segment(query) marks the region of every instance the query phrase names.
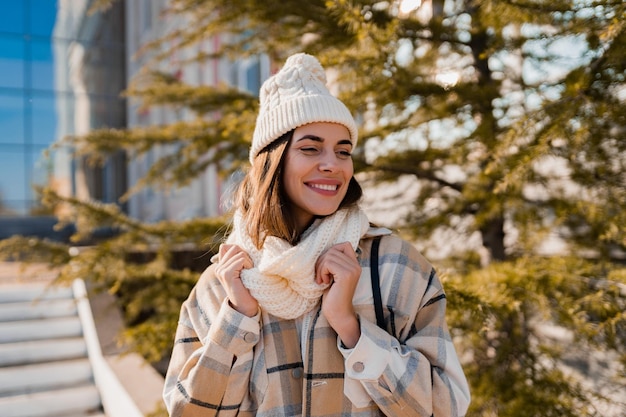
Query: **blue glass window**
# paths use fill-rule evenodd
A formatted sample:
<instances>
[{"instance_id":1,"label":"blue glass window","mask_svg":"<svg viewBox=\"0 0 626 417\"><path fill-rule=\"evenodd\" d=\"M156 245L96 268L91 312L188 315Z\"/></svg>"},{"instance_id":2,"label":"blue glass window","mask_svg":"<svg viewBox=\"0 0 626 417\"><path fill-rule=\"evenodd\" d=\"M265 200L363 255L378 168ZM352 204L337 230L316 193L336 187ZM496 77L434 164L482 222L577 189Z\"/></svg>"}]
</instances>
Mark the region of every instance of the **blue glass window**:
<instances>
[{"instance_id":1,"label":"blue glass window","mask_svg":"<svg viewBox=\"0 0 626 417\"><path fill-rule=\"evenodd\" d=\"M25 60L24 62L25 43L21 37L5 35L0 34L0 88L4 87L11 88L24 88Z\"/></svg>"},{"instance_id":2,"label":"blue glass window","mask_svg":"<svg viewBox=\"0 0 626 417\"><path fill-rule=\"evenodd\" d=\"M2 7L2 13L0 13L0 33L9 33L20 34L24 33L25 5L23 1L11 1L3 3Z\"/></svg>"},{"instance_id":3,"label":"blue glass window","mask_svg":"<svg viewBox=\"0 0 626 417\"><path fill-rule=\"evenodd\" d=\"M5 214L25 214L27 207L27 181L26 156L23 147L5 145L0 147L0 213Z\"/></svg>"},{"instance_id":4,"label":"blue glass window","mask_svg":"<svg viewBox=\"0 0 626 417\"><path fill-rule=\"evenodd\" d=\"M27 9L28 23L28 31L31 35L51 37L56 19L57 13L57 1L51 0L28 0L29 8Z\"/></svg>"},{"instance_id":5,"label":"blue glass window","mask_svg":"<svg viewBox=\"0 0 626 417\"><path fill-rule=\"evenodd\" d=\"M0 144L13 144L15 145L24 143L24 130L25 120L24 99L21 94L5 92L0 91L0 133Z\"/></svg>"},{"instance_id":6,"label":"blue glass window","mask_svg":"<svg viewBox=\"0 0 626 417\"><path fill-rule=\"evenodd\" d=\"M30 74L30 86L36 90L42 90L53 91L55 86L55 76L54 63L52 51L52 45L50 40L33 40L29 42Z\"/></svg>"},{"instance_id":7,"label":"blue glass window","mask_svg":"<svg viewBox=\"0 0 626 417\"><path fill-rule=\"evenodd\" d=\"M42 145L49 145L53 143L57 137L58 132L57 127L57 98L55 94L51 93L47 94L43 93L34 93L31 97L30 101L31 105L30 131L32 132L32 143Z\"/></svg>"}]
</instances>

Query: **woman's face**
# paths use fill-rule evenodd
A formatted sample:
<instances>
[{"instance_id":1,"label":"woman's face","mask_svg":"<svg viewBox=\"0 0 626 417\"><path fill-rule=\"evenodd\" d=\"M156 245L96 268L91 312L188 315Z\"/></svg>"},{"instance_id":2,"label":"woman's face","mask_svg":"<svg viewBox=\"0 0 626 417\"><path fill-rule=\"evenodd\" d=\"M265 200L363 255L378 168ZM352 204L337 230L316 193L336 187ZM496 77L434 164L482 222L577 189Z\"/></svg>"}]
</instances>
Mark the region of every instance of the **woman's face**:
<instances>
[{"instance_id":1,"label":"woman's face","mask_svg":"<svg viewBox=\"0 0 626 417\"><path fill-rule=\"evenodd\" d=\"M326 216L332 214L337 210L347 191L350 180L353 175L353 164L351 156L353 146L348 129L344 126L336 123L316 122L296 128L287 149L284 162L283 179L286 194L290 202L298 223L298 227L301 232L309 225L315 216Z\"/></svg>"}]
</instances>

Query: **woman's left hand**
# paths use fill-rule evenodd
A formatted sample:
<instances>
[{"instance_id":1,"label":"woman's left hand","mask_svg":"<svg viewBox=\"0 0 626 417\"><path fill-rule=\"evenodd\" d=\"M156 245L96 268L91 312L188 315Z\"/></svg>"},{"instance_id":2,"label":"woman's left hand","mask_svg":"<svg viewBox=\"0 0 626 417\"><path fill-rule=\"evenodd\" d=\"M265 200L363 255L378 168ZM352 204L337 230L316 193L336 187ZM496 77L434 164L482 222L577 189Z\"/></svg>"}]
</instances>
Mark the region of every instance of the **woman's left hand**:
<instances>
[{"instance_id":1,"label":"woman's left hand","mask_svg":"<svg viewBox=\"0 0 626 417\"><path fill-rule=\"evenodd\" d=\"M324 293L322 303L322 312L330 324L340 337L344 345L349 348L354 347L360 336L359 322L353 307L352 301L361 273L361 268L354 250L349 242L345 242L332 247L319 257L316 263L316 274L315 279L318 284L332 284Z\"/></svg>"}]
</instances>

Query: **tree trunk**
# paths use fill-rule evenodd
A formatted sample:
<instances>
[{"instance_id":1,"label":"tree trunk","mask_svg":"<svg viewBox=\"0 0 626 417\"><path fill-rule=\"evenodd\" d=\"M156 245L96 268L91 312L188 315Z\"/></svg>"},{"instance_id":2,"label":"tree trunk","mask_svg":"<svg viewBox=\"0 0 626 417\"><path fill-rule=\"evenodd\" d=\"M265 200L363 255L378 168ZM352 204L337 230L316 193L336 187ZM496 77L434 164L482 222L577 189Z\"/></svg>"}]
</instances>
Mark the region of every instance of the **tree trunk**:
<instances>
[{"instance_id":1,"label":"tree trunk","mask_svg":"<svg viewBox=\"0 0 626 417\"><path fill-rule=\"evenodd\" d=\"M492 72L488 64L490 36L486 28L478 21L473 22L474 27L470 44L474 61L474 66L478 75L478 87L482 93L481 98L476 101L474 112L479 115L480 122L477 131L478 135L487 148L491 150L498 139L498 126L493 110L493 101L499 97L498 82L492 78ZM480 228L482 235L482 243L487 252L486 264L492 261L504 261L506 257L504 242L504 217L502 213L488 220ZM481 164L484 169L489 163L492 155L487 152ZM484 182L488 188L492 189L495 179ZM478 16L477 9L481 6L475 5L472 16Z\"/></svg>"},{"instance_id":2,"label":"tree trunk","mask_svg":"<svg viewBox=\"0 0 626 417\"><path fill-rule=\"evenodd\" d=\"M506 260L504 240L505 235L504 230L504 220L503 216L499 216L486 222L480 229L482 236L482 245L488 252L488 258L485 263L492 261L502 261Z\"/></svg>"}]
</instances>

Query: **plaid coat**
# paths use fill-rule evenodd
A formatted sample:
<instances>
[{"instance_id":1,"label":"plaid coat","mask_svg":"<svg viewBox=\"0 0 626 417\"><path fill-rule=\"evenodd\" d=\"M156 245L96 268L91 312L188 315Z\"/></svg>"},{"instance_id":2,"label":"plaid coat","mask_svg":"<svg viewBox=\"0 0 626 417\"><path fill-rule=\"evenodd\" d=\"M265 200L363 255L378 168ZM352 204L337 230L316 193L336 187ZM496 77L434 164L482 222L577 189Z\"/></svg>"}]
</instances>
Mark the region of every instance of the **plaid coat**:
<instances>
[{"instance_id":1,"label":"plaid coat","mask_svg":"<svg viewBox=\"0 0 626 417\"><path fill-rule=\"evenodd\" d=\"M354 349L345 349L319 308L296 320L283 320L263 312L252 318L243 315L230 308L223 289L211 265L203 274L182 307L174 346L164 388L164 399L171 417L231 416L412 416L456 417L464 415L469 403L469 389L445 322L445 294L433 268L410 243L392 235L382 238L379 255L380 284L387 330L377 327L370 280L370 259L371 237L362 238L357 253L363 271L353 301L360 323L362 335Z\"/></svg>"}]
</instances>

